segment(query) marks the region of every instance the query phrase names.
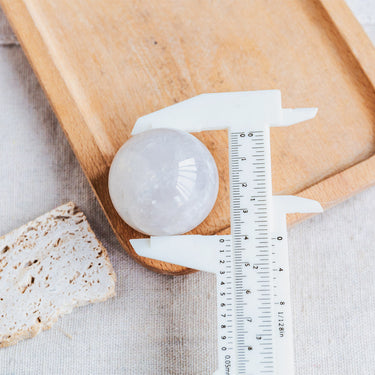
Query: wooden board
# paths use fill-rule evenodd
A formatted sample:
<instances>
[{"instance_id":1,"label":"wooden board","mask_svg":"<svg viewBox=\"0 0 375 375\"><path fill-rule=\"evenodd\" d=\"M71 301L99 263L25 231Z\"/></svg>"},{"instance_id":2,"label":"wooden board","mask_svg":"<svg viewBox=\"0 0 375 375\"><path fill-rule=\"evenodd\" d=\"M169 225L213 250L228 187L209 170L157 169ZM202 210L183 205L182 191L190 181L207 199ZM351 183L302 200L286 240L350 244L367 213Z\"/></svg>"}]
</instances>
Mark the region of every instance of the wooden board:
<instances>
[{"instance_id":1,"label":"wooden board","mask_svg":"<svg viewBox=\"0 0 375 375\"><path fill-rule=\"evenodd\" d=\"M126 141L137 118L156 110L204 92L214 92L281 88L285 107L320 107L317 119L294 127L273 129L271 135L274 194L295 194L319 200L326 209L375 182L375 68L375 50L343 0L254 0L213 2L209 0L126 1L122 0L0 0L2 6L9 19L92 186L121 244L140 263L153 270L169 274L184 274L192 271L185 268L138 257L131 248L128 239L141 237L118 217L109 199L107 181L109 167L118 148ZM213 153L220 171L220 191L216 206L208 218L193 232L203 234L230 233L227 144L225 131L198 135ZM305 217L293 214L288 222L293 223Z\"/></svg>"}]
</instances>

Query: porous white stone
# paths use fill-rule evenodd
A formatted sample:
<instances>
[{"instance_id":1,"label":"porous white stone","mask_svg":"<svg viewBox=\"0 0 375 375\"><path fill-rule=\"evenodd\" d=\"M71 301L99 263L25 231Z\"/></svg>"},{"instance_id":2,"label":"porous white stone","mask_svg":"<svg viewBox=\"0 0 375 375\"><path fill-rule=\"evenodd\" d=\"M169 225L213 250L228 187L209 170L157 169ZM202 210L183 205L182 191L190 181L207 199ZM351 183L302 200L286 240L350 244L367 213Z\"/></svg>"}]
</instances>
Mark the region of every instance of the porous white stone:
<instances>
[{"instance_id":1,"label":"porous white stone","mask_svg":"<svg viewBox=\"0 0 375 375\"><path fill-rule=\"evenodd\" d=\"M116 278L105 248L100 243L91 229L83 213L76 207L74 203L70 202L47 213L0 238L0 348L12 345L23 339L33 337L41 331L49 328L57 321L58 317L71 312L73 308L90 303L102 301L115 295L115 282Z\"/></svg>"},{"instance_id":2,"label":"porous white stone","mask_svg":"<svg viewBox=\"0 0 375 375\"><path fill-rule=\"evenodd\" d=\"M131 138L120 148L113 161L109 175L109 190L112 201L119 214L126 223L138 231L150 235L173 235L186 233L201 223L208 215L213 207L217 197L219 182L217 169L214 159L204 144L189 133L170 129L154 129L136 135Z\"/></svg>"}]
</instances>

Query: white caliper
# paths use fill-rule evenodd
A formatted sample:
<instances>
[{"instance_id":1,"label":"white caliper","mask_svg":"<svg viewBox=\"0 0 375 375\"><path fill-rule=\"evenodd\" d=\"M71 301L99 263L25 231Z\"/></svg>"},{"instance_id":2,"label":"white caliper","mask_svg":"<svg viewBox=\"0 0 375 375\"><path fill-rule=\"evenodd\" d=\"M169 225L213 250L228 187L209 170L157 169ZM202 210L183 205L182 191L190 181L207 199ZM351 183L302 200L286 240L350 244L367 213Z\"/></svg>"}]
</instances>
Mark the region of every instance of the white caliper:
<instances>
[{"instance_id":1,"label":"white caliper","mask_svg":"<svg viewBox=\"0 0 375 375\"><path fill-rule=\"evenodd\" d=\"M269 128L292 125L313 118L317 112L316 108L285 109L281 108L281 95L279 90L203 94L139 118L135 125L132 134L155 128L171 128L191 132L209 130L228 129L229 151L231 214L231 235L214 236L189 235L154 237L143 239L134 239L130 241L138 255L217 274L218 355L219 367L215 375L265 374L294 375L293 332L291 317L291 308L287 240L286 214L321 212L322 208L318 202L294 196L272 196L270 145Z\"/></svg>"}]
</instances>

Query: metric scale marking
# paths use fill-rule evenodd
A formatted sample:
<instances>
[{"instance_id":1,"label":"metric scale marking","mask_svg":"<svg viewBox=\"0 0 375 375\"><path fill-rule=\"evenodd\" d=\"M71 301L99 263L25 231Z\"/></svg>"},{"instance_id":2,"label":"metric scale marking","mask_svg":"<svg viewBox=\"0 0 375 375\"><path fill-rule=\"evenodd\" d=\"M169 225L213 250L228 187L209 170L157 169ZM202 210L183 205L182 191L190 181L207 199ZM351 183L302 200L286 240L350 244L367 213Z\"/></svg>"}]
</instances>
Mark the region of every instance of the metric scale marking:
<instances>
[{"instance_id":1,"label":"metric scale marking","mask_svg":"<svg viewBox=\"0 0 375 375\"><path fill-rule=\"evenodd\" d=\"M253 130L245 132L229 132L231 202L233 267L232 272L234 284L235 312L236 318L237 362L238 374L246 374L249 367L254 368L253 352L260 353L258 366L261 373L272 372L274 365L272 331L272 296L270 270L270 228L269 201L270 193L266 182L269 172L267 164L268 158L265 149L268 136L265 130ZM251 272L246 269L246 265L255 265ZM253 312L255 306L258 311Z\"/></svg>"},{"instance_id":2,"label":"metric scale marking","mask_svg":"<svg viewBox=\"0 0 375 375\"><path fill-rule=\"evenodd\" d=\"M140 118L133 129L133 134L152 128L171 128L194 132L205 130L228 129L229 146L231 216L231 236L205 236L193 235L153 237L146 239L131 240L131 244L139 255L217 274L218 359L219 367L214 375L248 375L269 374L290 375L294 373L293 356L293 333L291 317L287 240L286 213L299 212L322 212L319 202L292 196L272 196L269 126L291 125L314 117L317 109L282 109L280 92L276 90L210 94L201 95Z\"/></svg>"}]
</instances>

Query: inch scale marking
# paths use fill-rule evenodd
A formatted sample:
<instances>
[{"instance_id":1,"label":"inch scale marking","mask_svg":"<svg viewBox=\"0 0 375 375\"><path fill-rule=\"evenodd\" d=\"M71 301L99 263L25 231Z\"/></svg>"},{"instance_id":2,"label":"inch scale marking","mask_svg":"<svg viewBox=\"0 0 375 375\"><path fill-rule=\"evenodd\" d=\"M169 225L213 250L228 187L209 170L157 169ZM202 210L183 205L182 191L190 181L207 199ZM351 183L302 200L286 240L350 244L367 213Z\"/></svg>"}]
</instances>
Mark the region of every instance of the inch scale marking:
<instances>
[{"instance_id":1,"label":"inch scale marking","mask_svg":"<svg viewBox=\"0 0 375 375\"><path fill-rule=\"evenodd\" d=\"M293 375L293 332L291 322L291 312L288 263L286 214L293 212L322 212L319 202L292 196L272 196L269 126L288 126L314 117L317 109L282 109L280 92L276 90L211 94L201 95L143 117L136 122L133 134L153 128L173 128L193 132L218 129L228 129L231 212L231 235L215 236L184 235L131 240L131 244L139 255L217 274L218 368L214 375Z\"/></svg>"}]
</instances>

